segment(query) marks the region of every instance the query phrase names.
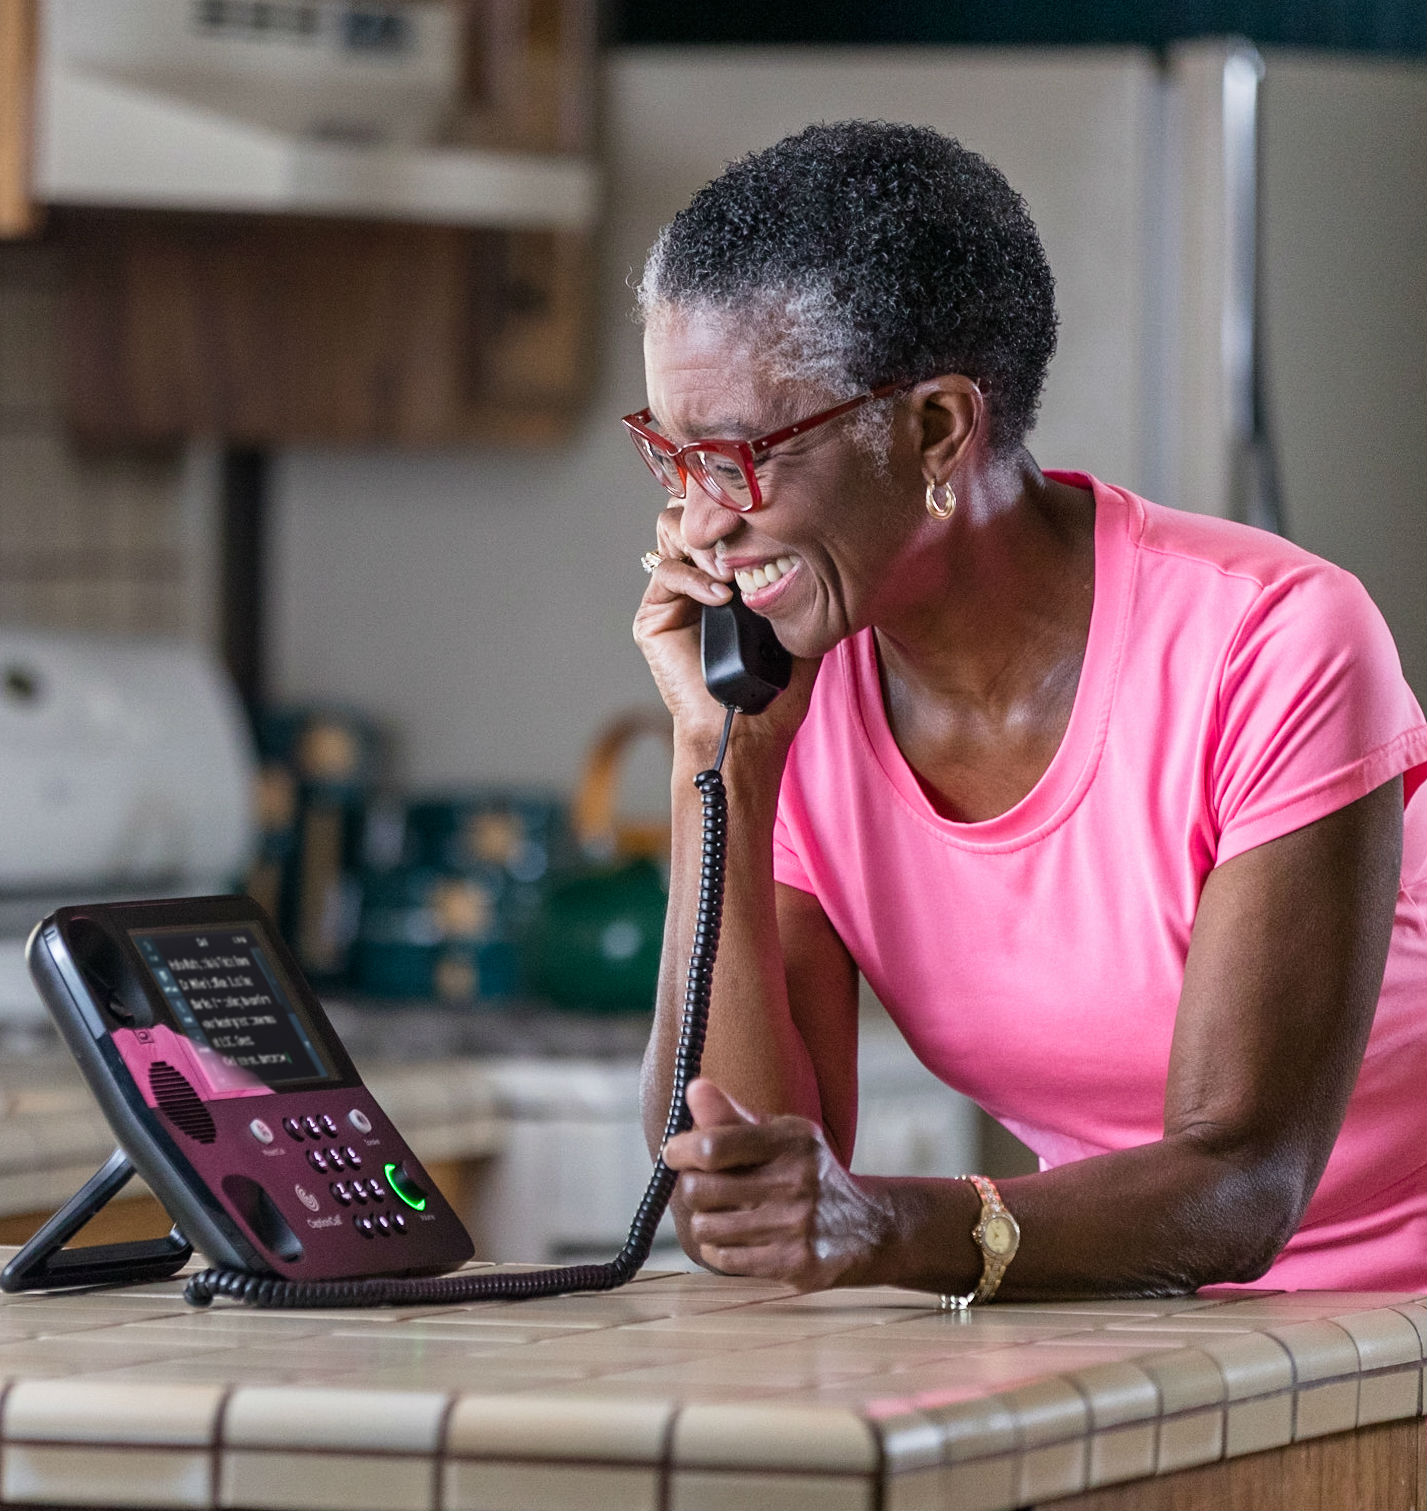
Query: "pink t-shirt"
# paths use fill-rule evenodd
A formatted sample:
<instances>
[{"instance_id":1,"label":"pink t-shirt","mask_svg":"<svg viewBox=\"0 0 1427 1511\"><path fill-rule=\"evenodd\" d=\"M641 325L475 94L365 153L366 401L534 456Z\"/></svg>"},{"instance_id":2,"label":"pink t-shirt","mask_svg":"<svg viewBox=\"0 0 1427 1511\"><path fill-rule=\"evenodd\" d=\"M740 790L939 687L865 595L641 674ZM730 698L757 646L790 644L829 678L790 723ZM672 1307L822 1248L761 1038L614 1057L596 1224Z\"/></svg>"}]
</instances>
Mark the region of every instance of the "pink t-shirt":
<instances>
[{"instance_id":1,"label":"pink t-shirt","mask_svg":"<svg viewBox=\"0 0 1427 1511\"><path fill-rule=\"evenodd\" d=\"M773 853L777 880L813 894L921 1061L1009 1126L1049 1166L1160 1139L1170 1046L1198 897L1215 864L1323 817L1403 772L1408 799L1427 777L1427 730L1383 621L1356 578L1274 536L1228 522L1166 509L1077 473L1051 475L1095 492L1095 596L1086 655L1071 717L1060 748L1035 788L1008 812L981 823L952 822L938 815L894 742L884 712L873 632L854 634L825 658L782 784ZM1427 1289L1427 788L1408 805L1404 862L1390 957L1366 1057L1340 1137L1301 1227L1260 1285L1280 1288Z\"/></svg>"}]
</instances>

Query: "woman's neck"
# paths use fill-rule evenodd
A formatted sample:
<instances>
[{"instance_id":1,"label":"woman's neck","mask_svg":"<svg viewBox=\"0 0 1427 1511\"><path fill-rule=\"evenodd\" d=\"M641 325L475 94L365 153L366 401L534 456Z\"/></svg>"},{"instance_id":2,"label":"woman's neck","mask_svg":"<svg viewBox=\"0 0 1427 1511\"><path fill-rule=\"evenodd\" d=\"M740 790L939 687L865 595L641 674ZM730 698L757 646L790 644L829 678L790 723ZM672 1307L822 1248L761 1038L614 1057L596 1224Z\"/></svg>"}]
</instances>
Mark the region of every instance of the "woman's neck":
<instances>
[{"instance_id":1,"label":"woman's neck","mask_svg":"<svg viewBox=\"0 0 1427 1511\"><path fill-rule=\"evenodd\" d=\"M1072 653L1078 666L1088 632L1094 575L1094 501L1089 491L1046 478L1029 454L1023 450L1008 461L979 471L962 483L952 524L922 554L911 572L923 581L899 603L889 603L875 625L883 666L912 693L994 705L1023 695Z\"/></svg>"},{"instance_id":2,"label":"woman's neck","mask_svg":"<svg viewBox=\"0 0 1427 1511\"><path fill-rule=\"evenodd\" d=\"M1012 464L968 482L959 491L957 510L932 559L916 563L917 589L875 622L883 698L893 736L934 802L946 815L966 820L989 818L1009 808L1036 784L1058 749L1073 707L1088 638L1094 591L1094 500L1088 491L1045 478L1024 451Z\"/></svg>"}]
</instances>

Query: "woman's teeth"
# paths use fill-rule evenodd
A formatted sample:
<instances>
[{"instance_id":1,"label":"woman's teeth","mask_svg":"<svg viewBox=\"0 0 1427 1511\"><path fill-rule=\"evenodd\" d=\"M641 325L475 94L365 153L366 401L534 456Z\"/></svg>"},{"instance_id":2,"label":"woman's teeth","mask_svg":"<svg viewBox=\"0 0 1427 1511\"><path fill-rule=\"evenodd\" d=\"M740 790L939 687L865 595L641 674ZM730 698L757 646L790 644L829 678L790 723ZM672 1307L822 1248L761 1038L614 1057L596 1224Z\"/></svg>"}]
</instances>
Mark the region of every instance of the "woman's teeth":
<instances>
[{"instance_id":1,"label":"woman's teeth","mask_svg":"<svg viewBox=\"0 0 1427 1511\"><path fill-rule=\"evenodd\" d=\"M746 594L768 586L780 579L795 566L795 559L790 556L784 556L754 568L735 571L735 581L741 591Z\"/></svg>"}]
</instances>

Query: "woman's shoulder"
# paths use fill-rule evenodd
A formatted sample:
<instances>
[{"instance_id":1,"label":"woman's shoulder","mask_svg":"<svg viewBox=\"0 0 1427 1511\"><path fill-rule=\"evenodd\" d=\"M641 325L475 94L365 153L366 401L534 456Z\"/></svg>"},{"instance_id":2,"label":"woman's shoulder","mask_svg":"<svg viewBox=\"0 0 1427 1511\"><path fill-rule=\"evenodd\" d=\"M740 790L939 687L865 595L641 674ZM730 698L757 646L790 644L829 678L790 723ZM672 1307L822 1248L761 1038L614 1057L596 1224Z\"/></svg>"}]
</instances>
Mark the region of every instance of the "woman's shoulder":
<instances>
[{"instance_id":1,"label":"woman's shoulder","mask_svg":"<svg viewBox=\"0 0 1427 1511\"><path fill-rule=\"evenodd\" d=\"M1246 585L1265 588L1294 579L1316 578L1344 584L1357 582L1349 572L1277 534L1233 520L1165 505L1142 497L1129 490L1086 477L1095 494L1098 516L1110 515L1109 524L1119 523L1119 533L1136 551L1182 566L1189 583L1208 572L1243 580Z\"/></svg>"}]
</instances>

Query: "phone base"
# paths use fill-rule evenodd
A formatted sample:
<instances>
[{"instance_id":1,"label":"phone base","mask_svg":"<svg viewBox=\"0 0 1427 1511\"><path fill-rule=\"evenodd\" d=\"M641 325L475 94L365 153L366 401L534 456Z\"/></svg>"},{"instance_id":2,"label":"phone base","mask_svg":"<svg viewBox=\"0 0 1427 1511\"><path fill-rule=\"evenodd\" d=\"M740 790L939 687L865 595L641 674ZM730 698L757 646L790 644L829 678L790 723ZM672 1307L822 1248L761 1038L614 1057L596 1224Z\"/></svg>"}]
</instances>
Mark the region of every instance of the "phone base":
<instances>
[{"instance_id":1,"label":"phone base","mask_svg":"<svg viewBox=\"0 0 1427 1511\"><path fill-rule=\"evenodd\" d=\"M0 1290L10 1293L28 1290L51 1290L84 1286L135 1284L169 1278L186 1262L194 1251L176 1225L165 1238L93 1245L68 1250L63 1246L124 1187L135 1172L123 1149L116 1149L97 1173L45 1223L0 1273Z\"/></svg>"}]
</instances>

